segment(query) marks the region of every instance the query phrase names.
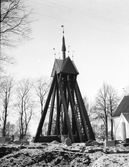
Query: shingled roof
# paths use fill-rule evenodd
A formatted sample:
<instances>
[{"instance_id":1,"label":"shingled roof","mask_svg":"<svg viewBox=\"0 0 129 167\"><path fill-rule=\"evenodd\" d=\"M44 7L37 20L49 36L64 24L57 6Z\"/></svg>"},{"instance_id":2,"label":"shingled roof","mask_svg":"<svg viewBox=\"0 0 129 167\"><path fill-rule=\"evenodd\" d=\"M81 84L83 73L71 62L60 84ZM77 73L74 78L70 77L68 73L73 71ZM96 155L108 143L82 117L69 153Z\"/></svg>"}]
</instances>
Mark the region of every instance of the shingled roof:
<instances>
[{"instance_id":1,"label":"shingled roof","mask_svg":"<svg viewBox=\"0 0 129 167\"><path fill-rule=\"evenodd\" d=\"M78 75L79 73L73 61L71 61L70 57L69 57L65 58L65 60L57 59L55 59L55 60L51 76L53 77L55 72L55 70L57 74L61 72L62 73L71 74Z\"/></svg>"},{"instance_id":2,"label":"shingled roof","mask_svg":"<svg viewBox=\"0 0 129 167\"><path fill-rule=\"evenodd\" d=\"M129 115L129 96L124 96L124 97L116 110L113 116L113 117L120 116L122 112L123 113L128 113Z\"/></svg>"}]
</instances>

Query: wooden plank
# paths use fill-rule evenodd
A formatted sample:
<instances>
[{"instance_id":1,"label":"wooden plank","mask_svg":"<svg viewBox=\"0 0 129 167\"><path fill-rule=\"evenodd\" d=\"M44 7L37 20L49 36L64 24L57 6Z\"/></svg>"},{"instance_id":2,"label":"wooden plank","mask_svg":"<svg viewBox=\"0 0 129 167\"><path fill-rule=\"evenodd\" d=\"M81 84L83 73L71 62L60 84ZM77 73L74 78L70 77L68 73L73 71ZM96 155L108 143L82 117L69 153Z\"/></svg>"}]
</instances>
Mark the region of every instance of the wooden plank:
<instances>
[{"instance_id":1,"label":"wooden plank","mask_svg":"<svg viewBox=\"0 0 129 167\"><path fill-rule=\"evenodd\" d=\"M52 120L53 114L54 104L55 100L56 86L55 84L54 86L53 93L52 97L51 106L49 118L48 128L47 135L50 135L51 133Z\"/></svg>"},{"instance_id":2,"label":"wooden plank","mask_svg":"<svg viewBox=\"0 0 129 167\"><path fill-rule=\"evenodd\" d=\"M38 142L51 142L55 140L59 142L61 142L60 139L60 137L56 135L51 135L47 136L40 136Z\"/></svg>"},{"instance_id":3,"label":"wooden plank","mask_svg":"<svg viewBox=\"0 0 129 167\"><path fill-rule=\"evenodd\" d=\"M70 122L68 114L67 106L64 95L61 84L61 75L59 80L58 76L57 75L57 79L58 83L57 81L60 92L60 94L62 99L62 103L64 108L64 113L66 116L66 121L69 134L69 136L72 142L74 142L74 138L72 132L71 125L70 127Z\"/></svg>"},{"instance_id":4,"label":"wooden plank","mask_svg":"<svg viewBox=\"0 0 129 167\"><path fill-rule=\"evenodd\" d=\"M74 105L74 102L73 97L71 92L69 83L67 84L68 92L68 93L70 100L71 105L72 113L74 117L77 129L77 134L80 141L81 143L82 141L81 134L80 133L79 124L77 120L77 117Z\"/></svg>"},{"instance_id":5,"label":"wooden plank","mask_svg":"<svg viewBox=\"0 0 129 167\"><path fill-rule=\"evenodd\" d=\"M34 140L34 142L38 142L39 137L41 133L43 124L46 116L47 111L51 97L53 89L55 84L56 78L56 73L55 73L51 86L49 91L45 106L43 111L42 114L39 124L37 130Z\"/></svg>"}]
</instances>

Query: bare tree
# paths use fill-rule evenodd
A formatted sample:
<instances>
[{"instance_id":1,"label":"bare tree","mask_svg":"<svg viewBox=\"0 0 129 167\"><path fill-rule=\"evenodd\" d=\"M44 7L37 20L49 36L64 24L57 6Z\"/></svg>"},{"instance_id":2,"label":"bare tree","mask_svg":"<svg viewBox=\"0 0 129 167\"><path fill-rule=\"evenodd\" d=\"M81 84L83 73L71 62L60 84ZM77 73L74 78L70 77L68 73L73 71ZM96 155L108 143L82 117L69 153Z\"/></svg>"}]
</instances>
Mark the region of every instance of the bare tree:
<instances>
[{"instance_id":1,"label":"bare tree","mask_svg":"<svg viewBox=\"0 0 129 167\"><path fill-rule=\"evenodd\" d=\"M97 113L97 118L103 122L105 130L105 136L107 140L108 138L108 86L105 84L104 83L101 89L100 89L97 95L96 100L96 105L95 109Z\"/></svg>"},{"instance_id":2,"label":"bare tree","mask_svg":"<svg viewBox=\"0 0 129 167\"><path fill-rule=\"evenodd\" d=\"M6 129L6 135L9 139L10 138L13 136L14 136L15 132L15 125L10 123L11 122L7 122Z\"/></svg>"},{"instance_id":3,"label":"bare tree","mask_svg":"<svg viewBox=\"0 0 129 167\"><path fill-rule=\"evenodd\" d=\"M111 139L114 139L113 130L113 121L112 117L118 105L119 99L118 95L114 88L111 86L107 84L103 84L102 88L100 89L96 98L96 104L95 108L97 113L97 119L102 120L104 126L105 132L105 136L107 140L108 138L108 130L110 126L111 128ZM110 121L110 125L109 123Z\"/></svg>"},{"instance_id":4,"label":"bare tree","mask_svg":"<svg viewBox=\"0 0 129 167\"><path fill-rule=\"evenodd\" d=\"M0 86L3 81L4 78L5 80L7 73L6 75L6 71L5 67L10 64L11 65L13 65L15 62L14 58L10 56L3 53L0 53ZM0 52L2 52L2 48L0 48Z\"/></svg>"},{"instance_id":5,"label":"bare tree","mask_svg":"<svg viewBox=\"0 0 129 167\"><path fill-rule=\"evenodd\" d=\"M6 132L7 118L9 114L9 109L8 111L9 107L12 94L12 90L14 82L13 83L13 79L12 77L8 77L2 82L1 87L1 92L0 96L2 109L2 117L1 115L2 123L2 134L5 138L6 134Z\"/></svg>"},{"instance_id":6,"label":"bare tree","mask_svg":"<svg viewBox=\"0 0 129 167\"><path fill-rule=\"evenodd\" d=\"M29 126L29 124L31 120L33 113L34 106L34 102L32 98L32 92L31 94L32 86L32 85L29 79L24 79L22 80L21 80L18 84L16 92L17 96L17 101L15 105L17 111L19 116L18 122L19 124L19 136L20 140L24 138L27 134Z\"/></svg>"},{"instance_id":7,"label":"bare tree","mask_svg":"<svg viewBox=\"0 0 129 167\"><path fill-rule=\"evenodd\" d=\"M108 86L108 117L110 121L111 127L111 139L113 140L114 139L113 128L113 121L112 117L118 105L119 99L119 98L116 91L115 90L112 86Z\"/></svg>"},{"instance_id":8,"label":"bare tree","mask_svg":"<svg viewBox=\"0 0 129 167\"><path fill-rule=\"evenodd\" d=\"M41 115L44 107L44 105L46 98L46 96L48 92L50 85L48 79L45 77L41 77L37 79L34 85L34 87L36 94L38 98L38 101L40 105L40 109L41 113Z\"/></svg>"},{"instance_id":9,"label":"bare tree","mask_svg":"<svg viewBox=\"0 0 129 167\"><path fill-rule=\"evenodd\" d=\"M23 39L23 38L28 37L28 34L30 31L29 25L30 21L28 19L30 12L26 11L28 9L23 5L22 0L3 0L0 2L1 4L1 20L0 18L1 28L0 32L1 38L1 45L4 46L16 46L16 42Z\"/></svg>"},{"instance_id":10,"label":"bare tree","mask_svg":"<svg viewBox=\"0 0 129 167\"><path fill-rule=\"evenodd\" d=\"M29 8L24 5L22 0L1 0L0 2L1 10L0 25L1 23L0 34L1 40L0 59L0 77L3 70L5 63L11 63L14 61L13 58L6 53L7 49L8 48L16 46L24 39L29 37L30 29L30 18L29 18L31 11Z\"/></svg>"}]
</instances>

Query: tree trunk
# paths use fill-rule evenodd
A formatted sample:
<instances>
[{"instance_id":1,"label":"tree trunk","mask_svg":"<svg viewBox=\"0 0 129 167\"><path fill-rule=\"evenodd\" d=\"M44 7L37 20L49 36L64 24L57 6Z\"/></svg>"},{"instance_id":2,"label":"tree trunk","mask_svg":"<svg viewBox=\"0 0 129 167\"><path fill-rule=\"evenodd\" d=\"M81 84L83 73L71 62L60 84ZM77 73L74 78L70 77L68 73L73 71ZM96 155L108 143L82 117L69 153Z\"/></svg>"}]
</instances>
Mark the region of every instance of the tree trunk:
<instances>
[{"instance_id":1,"label":"tree trunk","mask_svg":"<svg viewBox=\"0 0 129 167\"><path fill-rule=\"evenodd\" d=\"M111 139L114 140L113 129L113 120L111 118Z\"/></svg>"},{"instance_id":2,"label":"tree trunk","mask_svg":"<svg viewBox=\"0 0 129 167\"><path fill-rule=\"evenodd\" d=\"M105 130L106 136L106 140L108 140L108 117L106 115L105 120Z\"/></svg>"},{"instance_id":3,"label":"tree trunk","mask_svg":"<svg viewBox=\"0 0 129 167\"><path fill-rule=\"evenodd\" d=\"M3 137L6 137L6 130L7 118L7 106L5 106L4 121L2 133Z\"/></svg>"}]
</instances>

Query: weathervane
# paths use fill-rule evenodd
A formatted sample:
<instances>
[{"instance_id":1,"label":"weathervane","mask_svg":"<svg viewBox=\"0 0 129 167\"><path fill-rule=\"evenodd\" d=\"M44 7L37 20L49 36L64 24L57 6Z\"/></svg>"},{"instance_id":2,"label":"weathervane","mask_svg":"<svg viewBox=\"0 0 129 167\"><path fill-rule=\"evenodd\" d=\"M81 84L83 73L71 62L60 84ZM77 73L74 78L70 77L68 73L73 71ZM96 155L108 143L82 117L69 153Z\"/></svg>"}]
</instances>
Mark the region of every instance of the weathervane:
<instances>
[{"instance_id":1,"label":"weathervane","mask_svg":"<svg viewBox=\"0 0 129 167\"><path fill-rule=\"evenodd\" d=\"M64 26L65 25L61 25L61 26L63 30L63 31L62 31L64 35Z\"/></svg>"}]
</instances>

